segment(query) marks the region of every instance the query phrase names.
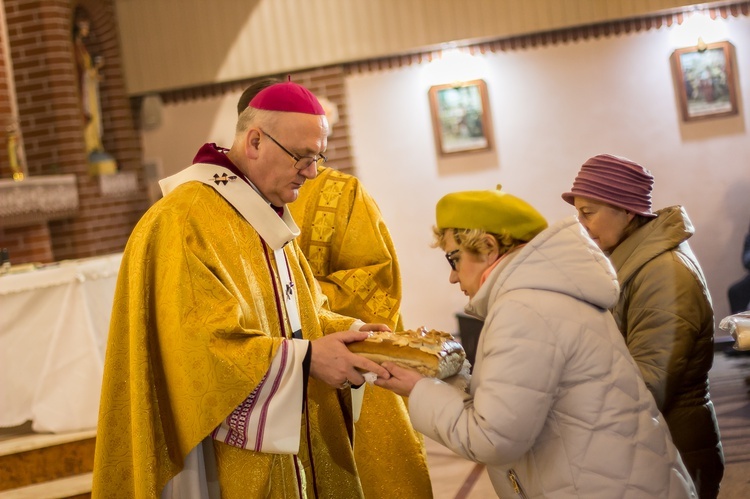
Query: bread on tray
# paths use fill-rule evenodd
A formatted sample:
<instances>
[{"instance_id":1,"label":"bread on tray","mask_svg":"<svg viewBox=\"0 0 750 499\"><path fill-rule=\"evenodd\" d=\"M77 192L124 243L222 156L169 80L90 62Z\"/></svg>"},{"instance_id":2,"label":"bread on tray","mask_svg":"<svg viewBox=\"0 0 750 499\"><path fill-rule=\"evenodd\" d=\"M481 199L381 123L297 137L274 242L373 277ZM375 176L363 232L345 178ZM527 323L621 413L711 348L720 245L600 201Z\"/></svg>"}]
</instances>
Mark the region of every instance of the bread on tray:
<instances>
[{"instance_id":1,"label":"bread on tray","mask_svg":"<svg viewBox=\"0 0 750 499\"><path fill-rule=\"evenodd\" d=\"M348 344L350 351L363 356L379 364L389 361L401 366L414 369L426 376L442 379L455 375L461 370L466 355L462 346L451 334L434 330L427 331L424 327L418 329L393 332L370 331L370 336L365 340Z\"/></svg>"}]
</instances>

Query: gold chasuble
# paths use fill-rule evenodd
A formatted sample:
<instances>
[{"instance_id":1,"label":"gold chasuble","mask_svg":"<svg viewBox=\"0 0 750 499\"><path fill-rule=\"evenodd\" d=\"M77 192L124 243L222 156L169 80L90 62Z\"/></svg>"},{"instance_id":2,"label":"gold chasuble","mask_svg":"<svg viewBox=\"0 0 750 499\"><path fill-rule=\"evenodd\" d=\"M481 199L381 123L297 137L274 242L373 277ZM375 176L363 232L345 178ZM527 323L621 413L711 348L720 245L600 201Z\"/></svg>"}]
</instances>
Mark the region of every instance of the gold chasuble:
<instances>
[{"instance_id":1,"label":"gold chasuble","mask_svg":"<svg viewBox=\"0 0 750 499\"><path fill-rule=\"evenodd\" d=\"M214 497L191 488L188 495L171 488L196 450L205 449L216 458L215 475L222 498L359 498L363 496L338 390L310 377L303 397L304 380L301 366L310 341L328 333L348 329L355 320L330 312L306 261L294 239L298 229L287 213L282 219L250 186L226 168L204 164L190 166L194 180L177 180L137 224L126 247L116 289L106 355L96 447L93 492L95 498L157 498L170 489L172 497ZM295 335L284 302L286 295L296 297L302 334ZM248 431L229 438L216 435L237 414L247 415L240 426ZM291 275L292 286L278 275L277 264ZM276 258L287 260L283 267Z\"/></svg>"},{"instance_id":2,"label":"gold chasuble","mask_svg":"<svg viewBox=\"0 0 750 499\"><path fill-rule=\"evenodd\" d=\"M400 314L401 290L400 272L393 243L375 201L361 186L357 178L326 167L319 167L317 178L305 182L296 201L287 206L302 229L298 242L309 263L315 277L328 298L330 309L341 314L358 318L368 323L383 323L395 330L403 330ZM404 399L388 390L367 384L360 416L355 426L355 458L366 499L401 497L406 498L432 498L432 492L422 437L412 427Z\"/></svg>"}]
</instances>

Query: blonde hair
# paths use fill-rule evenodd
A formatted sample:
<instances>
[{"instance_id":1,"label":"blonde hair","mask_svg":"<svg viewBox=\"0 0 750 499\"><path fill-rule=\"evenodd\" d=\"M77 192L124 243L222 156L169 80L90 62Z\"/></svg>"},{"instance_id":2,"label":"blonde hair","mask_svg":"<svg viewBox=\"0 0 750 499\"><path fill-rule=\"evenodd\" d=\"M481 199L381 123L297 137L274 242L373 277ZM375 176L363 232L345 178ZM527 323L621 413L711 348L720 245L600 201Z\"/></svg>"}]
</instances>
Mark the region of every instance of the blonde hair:
<instances>
[{"instance_id":1,"label":"blonde hair","mask_svg":"<svg viewBox=\"0 0 750 499\"><path fill-rule=\"evenodd\" d=\"M501 256L528 242L520 240L513 237L508 233L498 234L491 233L480 229L456 229L446 228L440 229L435 226L433 228L434 241L430 246L435 247L445 248L448 231L452 231L452 235L456 244L463 250L476 255L483 255L489 253L492 248L488 243L485 236L490 234L498 244L499 254Z\"/></svg>"}]
</instances>

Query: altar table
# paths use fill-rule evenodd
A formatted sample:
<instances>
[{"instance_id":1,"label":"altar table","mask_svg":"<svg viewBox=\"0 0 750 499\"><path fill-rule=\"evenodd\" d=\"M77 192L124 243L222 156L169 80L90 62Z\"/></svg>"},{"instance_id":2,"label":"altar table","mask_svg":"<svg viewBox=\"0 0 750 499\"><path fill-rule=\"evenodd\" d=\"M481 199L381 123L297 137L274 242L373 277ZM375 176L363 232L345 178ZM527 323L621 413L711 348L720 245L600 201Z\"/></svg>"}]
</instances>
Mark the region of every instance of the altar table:
<instances>
[{"instance_id":1,"label":"altar table","mask_svg":"<svg viewBox=\"0 0 750 499\"><path fill-rule=\"evenodd\" d=\"M14 427L31 420L33 431L56 433L96 428L105 350L115 286L122 253L98 257L66 261L23 272L0 275L0 427Z\"/></svg>"}]
</instances>

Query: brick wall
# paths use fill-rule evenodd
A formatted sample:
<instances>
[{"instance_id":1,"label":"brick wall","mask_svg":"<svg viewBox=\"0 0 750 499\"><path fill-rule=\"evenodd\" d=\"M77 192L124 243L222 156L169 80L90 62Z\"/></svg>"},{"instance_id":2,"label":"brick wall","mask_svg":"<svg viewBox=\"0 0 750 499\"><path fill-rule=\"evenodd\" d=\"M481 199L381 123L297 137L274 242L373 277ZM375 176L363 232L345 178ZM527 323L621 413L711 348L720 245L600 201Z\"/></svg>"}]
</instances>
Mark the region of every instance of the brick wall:
<instances>
[{"instance_id":1,"label":"brick wall","mask_svg":"<svg viewBox=\"0 0 750 499\"><path fill-rule=\"evenodd\" d=\"M0 227L0 243L3 248L7 248L11 257L11 263L36 262L47 262L54 261L50 245L50 235L48 225L43 223L25 227L6 228ZM22 259L19 255L23 255Z\"/></svg>"},{"instance_id":2,"label":"brick wall","mask_svg":"<svg viewBox=\"0 0 750 499\"><path fill-rule=\"evenodd\" d=\"M290 74L293 81L305 86L317 95L326 98L336 105L339 116L339 121L333 128L333 133L328 139L328 146L326 154L330 160L328 165L341 171L354 174L355 170L349 135L349 123L344 85L345 85L346 68L343 64L279 75L271 75L230 82L225 82L183 89L160 92L160 96L165 104L183 102L222 95L233 92L241 92L255 80L270 77L285 80ZM137 96L132 98L132 108L137 121L141 102L141 98Z\"/></svg>"},{"instance_id":3,"label":"brick wall","mask_svg":"<svg viewBox=\"0 0 750 499\"><path fill-rule=\"evenodd\" d=\"M45 223L50 251L38 251L28 244L19 244L19 240L32 240L46 231L34 226L0 230L0 245L10 248L11 262L49 261L100 255L122 250L133 227L148 206L143 180L139 136L134 126L122 71L114 4L112 0L88 0L74 3L69 0L4 0L21 127L25 144L29 175L73 174L77 176L80 208L77 217ZM72 14L76 3L86 8L91 19L90 51L104 58L100 88L104 147L116 160L121 171L135 171L139 178L139 192L117 197L101 195L98 176L89 176L83 130L84 124L77 82L77 72L72 43Z\"/></svg>"},{"instance_id":4,"label":"brick wall","mask_svg":"<svg viewBox=\"0 0 750 499\"><path fill-rule=\"evenodd\" d=\"M333 132L328 140L328 146L326 154L330 159L329 166L350 173L354 173L355 167L349 137L348 115L346 106L344 82L345 73L343 66L332 66L293 74L292 80L305 86L318 96L324 96L336 105L339 116L339 121L333 128Z\"/></svg>"},{"instance_id":5,"label":"brick wall","mask_svg":"<svg viewBox=\"0 0 750 499\"><path fill-rule=\"evenodd\" d=\"M98 177L88 176L80 101L72 43L72 16L74 5L70 0L5 0L5 4L21 127L23 131L29 175L76 174L80 201L79 214L73 218L26 227L0 228L0 246L9 248L12 262L49 261L98 255L122 250L133 227L149 205L145 191L121 198L101 196ZM120 171L137 171L140 186L144 186L139 136L133 118L133 111L138 109L139 99L130 100L125 91L117 33L116 14L113 1L86 0L79 3L89 12L92 33L88 45L91 52L103 56L105 63L101 71L103 77L100 88L105 149L116 158ZM343 65L298 72L292 75L293 80L307 86L315 93L325 96L338 106L339 120L329 141L328 152L333 167L346 171L353 172L344 89L344 72ZM244 87L252 80L248 80L167 93L165 101L203 97ZM8 105L7 97L0 101Z\"/></svg>"}]
</instances>

